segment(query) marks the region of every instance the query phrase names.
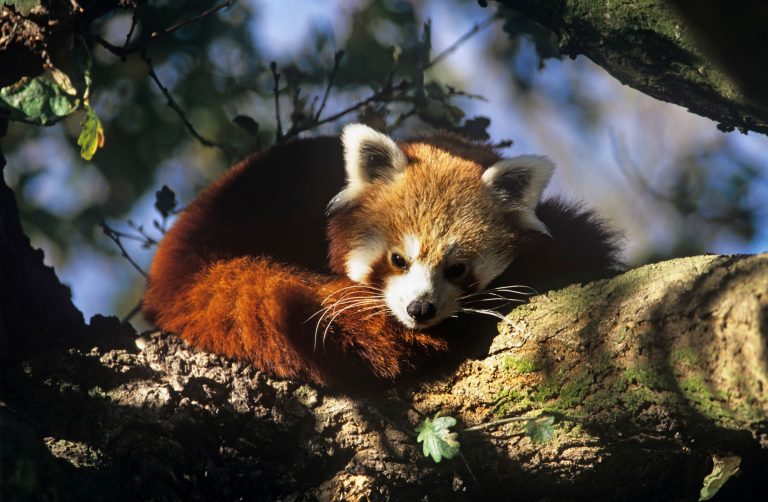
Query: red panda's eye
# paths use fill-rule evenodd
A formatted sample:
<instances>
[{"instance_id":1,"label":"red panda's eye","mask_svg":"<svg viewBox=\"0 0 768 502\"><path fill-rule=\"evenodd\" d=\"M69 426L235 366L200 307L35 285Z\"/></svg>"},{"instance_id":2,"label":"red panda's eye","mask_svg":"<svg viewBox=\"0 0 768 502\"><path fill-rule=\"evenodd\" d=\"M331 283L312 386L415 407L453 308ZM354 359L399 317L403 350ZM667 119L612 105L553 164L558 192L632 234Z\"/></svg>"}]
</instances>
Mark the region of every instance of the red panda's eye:
<instances>
[{"instance_id":1,"label":"red panda's eye","mask_svg":"<svg viewBox=\"0 0 768 502\"><path fill-rule=\"evenodd\" d=\"M461 263L457 263L447 267L445 270L445 274L446 278L451 279L458 279L462 277L466 272L467 268L465 264Z\"/></svg>"},{"instance_id":2,"label":"red panda's eye","mask_svg":"<svg viewBox=\"0 0 768 502\"><path fill-rule=\"evenodd\" d=\"M407 269L407 265L408 266L406 261L400 254L396 253L392 253L391 258L392 263L397 267L403 269Z\"/></svg>"}]
</instances>

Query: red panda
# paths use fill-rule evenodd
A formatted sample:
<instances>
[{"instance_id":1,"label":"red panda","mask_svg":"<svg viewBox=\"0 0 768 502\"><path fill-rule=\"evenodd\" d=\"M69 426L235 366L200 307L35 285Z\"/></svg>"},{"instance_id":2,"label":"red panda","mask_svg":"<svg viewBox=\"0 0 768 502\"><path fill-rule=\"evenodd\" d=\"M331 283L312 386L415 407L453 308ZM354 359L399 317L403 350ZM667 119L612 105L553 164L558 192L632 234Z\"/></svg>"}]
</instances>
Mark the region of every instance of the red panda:
<instances>
[{"instance_id":1,"label":"red panda","mask_svg":"<svg viewBox=\"0 0 768 502\"><path fill-rule=\"evenodd\" d=\"M492 284L521 284L544 288L565 280L603 277L618 267L615 235L589 212L555 201L539 201L555 166L546 157L530 155L503 158L491 146L444 133L399 142L362 124L346 125L341 136L297 140L245 158L201 193L185 210L162 241L151 266L143 307L149 321L203 349L246 360L272 375L327 384L366 373L390 380L412 368L420 356L447 351L452 317L467 310L464 303Z\"/></svg>"}]
</instances>

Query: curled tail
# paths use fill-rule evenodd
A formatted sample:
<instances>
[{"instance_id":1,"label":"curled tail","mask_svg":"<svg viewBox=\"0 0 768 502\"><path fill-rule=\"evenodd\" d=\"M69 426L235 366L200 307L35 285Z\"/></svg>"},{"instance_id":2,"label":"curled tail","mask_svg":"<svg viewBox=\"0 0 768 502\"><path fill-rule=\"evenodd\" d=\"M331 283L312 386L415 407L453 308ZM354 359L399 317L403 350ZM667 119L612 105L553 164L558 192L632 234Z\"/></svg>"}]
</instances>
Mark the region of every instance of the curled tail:
<instances>
[{"instance_id":1,"label":"curled tail","mask_svg":"<svg viewBox=\"0 0 768 502\"><path fill-rule=\"evenodd\" d=\"M417 354L425 349L438 351L447 349L444 340L410 330L389 319L381 302L370 288L343 278L314 274L264 258L239 257L215 262L186 279L189 285L170 294L167 285L157 285L158 276L150 285L144 298L145 310L161 329L181 335L188 342L205 350L248 361L277 377L307 379L326 385L350 375L372 374L380 378L392 379L411 367Z\"/></svg>"}]
</instances>

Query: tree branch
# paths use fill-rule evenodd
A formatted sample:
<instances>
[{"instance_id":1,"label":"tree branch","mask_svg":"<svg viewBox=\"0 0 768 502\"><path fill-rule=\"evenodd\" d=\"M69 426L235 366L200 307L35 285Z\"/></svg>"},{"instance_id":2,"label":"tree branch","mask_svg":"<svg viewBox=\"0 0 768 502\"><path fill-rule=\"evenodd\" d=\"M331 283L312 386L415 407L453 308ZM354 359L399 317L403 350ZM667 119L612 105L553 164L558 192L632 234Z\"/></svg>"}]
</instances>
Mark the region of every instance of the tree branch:
<instances>
[{"instance_id":1,"label":"tree branch","mask_svg":"<svg viewBox=\"0 0 768 502\"><path fill-rule=\"evenodd\" d=\"M127 47L136 24L136 12L138 8L134 10L134 13L131 27L127 35L125 44L121 47L110 43L102 37L98 35L92 36L94 40L107 50L113 54L124 59L128 55L135 53L142 52L153 42L160 38L188 25L199 21L227 7L231 6L234 0L225 0L191 18L180 21L158 32L154 32L140 43L132 47Z\"/></svg>"},{"instance_id":2,"label":"tree branch","mask_svg":"<svg viewBox=\"0 0 768 502\"><path fill-rule=\"evenodd\" d=\"M489 27L496 21L500 19L495 13L482 21L474 24L472 28L462 35L448 47L442 51L424 66L424 70L425 70L437 64L457 50L462 45L471 38L481 31Z\"/></svg>"},{"instance_id":3,"label":"tree branch","mask_svg":"<svg viewBox=\"0 0 768 502\"><path fill-rule=\"evenodd\" d=\"M588 6L580 0L564 0L560 2L542 2L538 0L499 0L502 4L511 8L505 15L509 17L522 15L554 32L559 38L559 49L562 54L574 58L578 55L585 55L623 83L655 98L680 105L695 113L719 122L718 128L726 132L737 128L743 132L750 130L768 135L768 78L764 68L765 55L768 51L768 38L763 35L768 22L768 12L761 2L750 1L736 9L723 9L721 4L712 0L676 0L633 3L619 2L587 2Z\"/></svg>"},{"instance_id":4,"label":"tree branch","mask_svg":"<svg viewBox=\"0 0 768 502\"><path fill-rule=\"evenodd\" d=\"M148 278L148 274L138 265L128 253L122 243L121 239L128 236L111 228L105 221L101 221L100 225L104 234L108 236L119 248L123 257L146 279Z\"/></svg>"},{"instance_id":5,"label":"tree branch","mask_svg":"<svg viewBox=\"0 0 768 502\"><path fill-rule=\"evenodd\" d=\"M228 145L214 141L203 136L196 130L187 117L185 113L174 99L169 91L162 83L154 70L151 60L145 53L141 53L141 58L146 63L148 70L148 74L158 87L166 98L166 104L175 111L186 127L190 134L202 144L207 147L218 148L225 154L230 162L235 158L235 152Z\"/></svg>"},{"instance_id":6,"label":"tree branch","mask_svg":"<svg viewBox=\"0 0 768 502\"><path fill-rule=\"evenodd\" d=\"M281 75L277 70L277 63L273 60L270 64L270 69L272 73L274 85L273 90L275 106L276 128L277 126L276 137L277 143L282 143L284 139L282 123L280 112L280 94L279 83Z\"/></svg>"},{"instance_id":7,"label":"tree branch","mask_svg":"<svg viewBox=\"0 0 768 502\"><path fill-rule=\"evenodd\" d=\"M345 53L343 50L336 52L334 59L334 64L328 78L328 82L320 105L314 118L315 122L319 121L322 114L324 110L333 85L335 82L335 78L339 68L342 59Z\"/></svg>"}]
</instances>

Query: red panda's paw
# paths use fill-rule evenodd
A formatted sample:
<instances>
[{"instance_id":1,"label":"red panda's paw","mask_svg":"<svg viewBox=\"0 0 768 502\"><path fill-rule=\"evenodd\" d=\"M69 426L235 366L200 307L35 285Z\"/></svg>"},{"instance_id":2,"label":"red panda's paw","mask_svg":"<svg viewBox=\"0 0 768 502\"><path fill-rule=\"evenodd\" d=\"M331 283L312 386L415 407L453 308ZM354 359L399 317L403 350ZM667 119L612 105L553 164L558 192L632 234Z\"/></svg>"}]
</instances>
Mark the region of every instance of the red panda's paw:
<instances>
[{"instance_id":1,"label":"red panda's paw","mask_svg":"<svg viewBox=\"0 0 768 502\"><path fill-rule=\"evenodd\" d=\"M354 355L378 377L384 379L393 379L405 372L415 369L418 360L426 354L447 351L447 343L441 338L406 328L399 323L390 315L379 294L369 286L363 285L344 279L339 279L323 285L320 292L325 295L320 299L324 308L318 316L315 326L315 343L333 342L346 357Z\"/></svg>"}]
</instances>

